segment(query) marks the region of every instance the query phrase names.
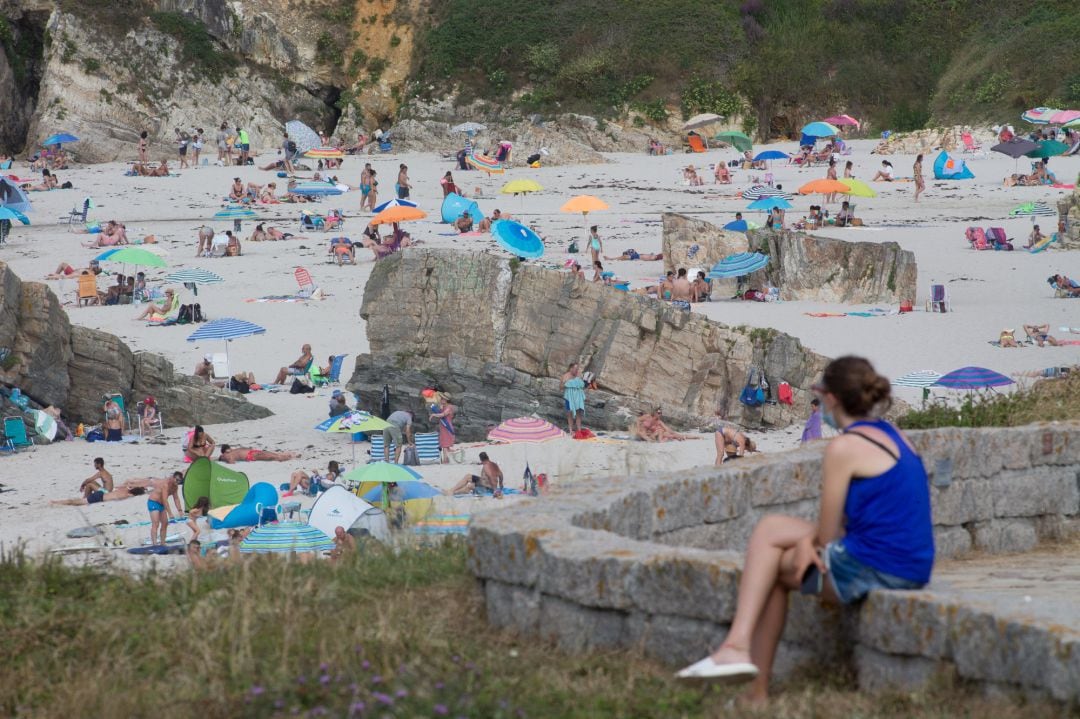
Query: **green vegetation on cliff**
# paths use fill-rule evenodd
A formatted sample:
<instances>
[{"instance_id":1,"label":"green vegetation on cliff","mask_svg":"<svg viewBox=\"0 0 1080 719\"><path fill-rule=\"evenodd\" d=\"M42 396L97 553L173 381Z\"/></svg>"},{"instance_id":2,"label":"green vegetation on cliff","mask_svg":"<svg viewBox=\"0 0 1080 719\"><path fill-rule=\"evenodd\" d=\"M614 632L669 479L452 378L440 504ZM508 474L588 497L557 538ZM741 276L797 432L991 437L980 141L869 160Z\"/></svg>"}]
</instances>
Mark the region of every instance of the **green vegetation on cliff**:
<instances>
[{"instance_id":1,"label":"green vegetation on cliff","mask_svg":"<svg viewBox=\"0 0 1080 719\"><path fill-rule=\"evenodd\" d=\"M435 94L448 88L447 81L460 83L465 95L504 101L517 89L516 103L523 109L578 110L612 115L630 107L662 120L664 103L679 106L684 115L702 111L738 112L740 96L749 104L749 125L767 128L770 133L789 133L807 120L843 110L867 119L878 129L911 130L932 122L1016 119L1016 113L1036 104L1080 105L1080 7L1029 0L1017 0L1000 13L981 0L557 0L523 5L513 0L432 0L430 20L418 57L418 80L436 85ZM702 87L709 87L711 97L694 99Z\"/></svg>"}]
</instances>

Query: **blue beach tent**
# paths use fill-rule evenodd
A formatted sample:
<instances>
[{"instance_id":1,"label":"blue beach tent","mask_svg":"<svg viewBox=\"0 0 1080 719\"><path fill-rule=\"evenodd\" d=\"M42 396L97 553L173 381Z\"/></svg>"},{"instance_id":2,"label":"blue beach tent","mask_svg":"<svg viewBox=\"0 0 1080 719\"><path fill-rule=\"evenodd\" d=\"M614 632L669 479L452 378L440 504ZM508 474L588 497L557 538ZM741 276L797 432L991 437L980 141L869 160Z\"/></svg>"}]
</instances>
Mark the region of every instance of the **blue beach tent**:
<instances>
[{"instance_id":1,"label":"blue beach tent","mask_svg":"<svg viewBox=\"0 0 1080 719\"><path fill-rule=\"evenodd\" d=\"M975 177L963 160L953 157L943 150L937 157L934 163L934 178L940 180L951 180L972 179Z\"/></svg>"}]
</instances>

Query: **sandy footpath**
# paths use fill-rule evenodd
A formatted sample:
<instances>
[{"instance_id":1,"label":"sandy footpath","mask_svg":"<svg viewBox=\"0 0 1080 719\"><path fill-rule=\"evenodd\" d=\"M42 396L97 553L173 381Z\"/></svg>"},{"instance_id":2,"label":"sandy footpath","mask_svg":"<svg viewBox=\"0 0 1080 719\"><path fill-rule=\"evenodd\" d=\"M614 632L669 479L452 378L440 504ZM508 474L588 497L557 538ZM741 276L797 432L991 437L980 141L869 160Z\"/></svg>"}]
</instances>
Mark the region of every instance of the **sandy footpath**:
<instances>
[{"instance_id":1,"label":"sandy footpath","mask_svg":"<svg viewBox=\"0 0 1080 719\"><path fill-rule=\"evenodd\" d=\"M999 349L988 344L1004 327L1019 328L1025 323L1080 326L1080 304L1055 299L1044 279L1052 273L1080 274L1080 262L1072 252L973 252L963 238L966 225L1001 226L1021 245L1032 227L1029 219L1007 219L1010 208L1035 199L1055 204L1064 190L1002 186L1001 179L1013 170L1013 160L993 155L967 160L977 179L953 182L929 181L922 203L912 204L913 183L873 183L880 196L857 202L867 228L823 230L824 235L853 240L894 241L915 252L919 267L919 308L931 281L948 283L955 312L867 318L812 318L806 312L839 312L869 308L798 302L767 304L723 301L696 306L695 310L724 323L775 328L799 337L807 346L830 357L851 352L867 355L883 373L894 376L918 369L949 370L972 363L1009 373L1080 362L1080 347ZM60 171L77 189L34 194L33 226L18 226L0 255L24 280L38 279L64 261L82 267L97 252L80 246L90 238L55 222L88 194L97 202L91 218L125 222L130 238L155 234L171 268L147 273L152 284L176 267L202 267L223 276L225 283L201 288L197 299L210 318L233 316L266 326L266 334L231 343L232 368L250 370L266 382L308 342L321 362L330 354L349 352L342 377L350 375L355 356L367 350L364 324L358 315L364 285L372 267L370 251L358 250L359 265L339 267L326 262L327 233L310 233L300 241L245 243L243 258L196 259L194 229L206 222L222 233L232 222L212 222L234 176L263 184L275 178L254 168L201 167L170 178L125 177L120 163ZM700 156L610 155L608 165L513 169L501 177L455 171L455 178L487 214L497 207L536 226L548 241L547 263L562 265L568 240L585 237L582 217L560 213L558 207L572 194L594 194L609 202L611 209L588 218L599 225L606 255L616 255L629 247L645 253L660 251L660 213L671 209L722 224L749 203L734 196L764 172L736 172L734 185L684 186L680 169L691 162L711 181L710 164L734 157L730 151L718 150ZM170 429L163 444L91 445L78 440L0 459L0 540L6 548L23 541L33 553L78 543L63 537L68 530L89 523L146 520L145 502L139 499L81 508L48 506L49 499L74 497L95 456L102 456L118 479L161 475L180 468L180 429ZM251 398L276 412L265 420L208 428L219 443L302 452L299 462L243 464L252 481L285 482L293 469L324 467L328 460L352 458L346 439L312 430L326 415L327 389L313 396L255 393ZM531 467L565 483L581 475L612 475L645 469L685 469L714 461L712 437L660 446L626 442L574 443L528 450ZM489 237L455 237L438 220L442 193L437 181L453 162L430 154L370 156L381 178L380 199L390 198L399 161L409 165L415 199L430 217L409 226L413 236L435 247L495 248ZM165 353L182 369L190 369L204 353L222 351L222 343L187 343L190 327L150 327L134 320L134 307L71 308L72 322L117 333L134 349ZM294 268L305 266L329 296L319 303L259 303L246 300L295 292ZM421 468L426 480L445 489L471 470L480 446L466 449L466 464ZM604 265L638 287L662 274L662 263L612 261ZM527 450L514 446L491 449L512 486L519 486ZM825 174L824 166L803 170L777 163L771 172L787 191ZM257 207L260 219L296 234L300 206ZM853 142L856 176L867 181L881 164L869 141ZM523 198L497 194L506 180L525 177L537 180L546 190ZM465 513L496 507L496 500L439 499L439 511ZM795 446L798 428L757 436L766 452ZM349 216L358 214L359 192L350 192L308 208L341 207ZM1076 179L1080 158L1053 159L1051 167L1064 182ZM362 164L350 157L338 177L356 186ZM116 533L129 547L139 542L148 529L137 526ZM909 175L913 157L892 156L898 176ZM788 221L804 215L814 198L797 198ZM365 223L360 217L349 218L344 233L357 239ZM73 296L74 280L49 283L68 300ZM250 235L255 223L245 221L242 237ZM912 401L918 395L903 390L899 396ZM933 156L923 162L930 176Z\"/></svg>"}]
</instances>

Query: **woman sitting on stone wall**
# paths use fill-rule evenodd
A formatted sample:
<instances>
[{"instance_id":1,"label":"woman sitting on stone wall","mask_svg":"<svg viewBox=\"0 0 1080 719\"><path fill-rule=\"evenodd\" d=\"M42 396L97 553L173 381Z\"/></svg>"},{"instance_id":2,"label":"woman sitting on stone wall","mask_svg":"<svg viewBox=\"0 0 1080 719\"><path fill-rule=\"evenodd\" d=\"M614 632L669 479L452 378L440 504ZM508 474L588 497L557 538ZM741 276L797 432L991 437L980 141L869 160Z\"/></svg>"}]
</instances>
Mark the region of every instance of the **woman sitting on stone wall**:
<instances>
[{"instance_id":1,"label":"woman sitting on stone wall","mask_svg":"<svg viewBox=\"0 0 1080 719\"><path fill-rule=\"evenodd\" d=\"M751 534L739 587L735 614L729 633L720 647L712 654L675 675L686 680L752 681L747 698L753 702L765 701L773 661L786 618L789 592L797 590L843 604L856 603L874 589L919 589L929 581L934 558L934 545L927 474L920 458L899 430L877 416L890 402L890 381L877 373L866 359L848 356L830 362L815 390L823 405L823 421L842 432L825 448L819 517L816 525L798 518L777 515L765 516Z\"/></svg>"}]
</instances>

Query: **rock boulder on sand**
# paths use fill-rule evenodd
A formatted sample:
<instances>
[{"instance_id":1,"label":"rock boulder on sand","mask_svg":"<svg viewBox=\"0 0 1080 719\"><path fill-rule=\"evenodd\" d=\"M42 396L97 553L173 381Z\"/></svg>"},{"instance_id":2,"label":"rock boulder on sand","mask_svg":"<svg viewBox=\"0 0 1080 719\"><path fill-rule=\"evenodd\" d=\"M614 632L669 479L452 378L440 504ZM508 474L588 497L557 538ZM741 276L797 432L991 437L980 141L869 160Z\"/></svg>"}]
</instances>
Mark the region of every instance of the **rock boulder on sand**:
<instances>
[{"instance_id":1,"label":"rock boulder on sand","mask_svg":"<svg viewBox=\"0 0 1080 719\"><path fill-rule=\"evenodd\" d=\"M0 262L0 351L4 358L0 365L0 383L18 388L35 403L60 407L70 422L100 423L104 395L120 392L131 407L148 394L155 397L168 425L211 424L261 418L272 414L267 408L247 402L242 395L215 388L198 379L175 372L172 363L163 357L144 352L133 354L128 346L116 336L102 331L71 324L56 296L44 283L21 281L4 262Z\"/></svg>"},{"instance_id":2,"label":"rock boulder on sand","mask_svg":"<svg viewBox=\"0 0 1080 719\"><path fill-rule=\"evenodd\" d=\"M745 233L724 230L712 223L677 213L664 213L662 217L663 223L663 233L662 242L665 271L674 271L680 268L700 267L706 271L713 265L729 255L748 251L748 240Z\"/></svg>"},{"instance_id":3,"label":"rock boulder on sand","mask_svg":"<svg viewBox=\"0 0 1080 719\"><path fill-rule=\"evenodd\" d=\"M418 396L422 388L438 384L459 408L456 423L459 439L482 439L489 427L507 418L534 414L561 424L565 416L560 378L572 361L596 375L597 390L587 392L586 424L594 429L625 430L635 414L662 405L666 421L679 426L705 426L718 410L727 420L753 426L784 426L802 419L812 383L819 377L827 359L803 347L797 339L770 329L732 328L650 298L571 278L568 274L518 262L489 253L411 249L377 262L366 286L361 314L365 319L371 353L359 356L349 389L359 393L362 405L377 407L384 383L390 386L394 408L412 408L423 421L428 415ZM738 401L751 366L763 369L772 386L773 397L781 380L791 384L796 403L748 407Z\"/></svg>"}]
</instances>

